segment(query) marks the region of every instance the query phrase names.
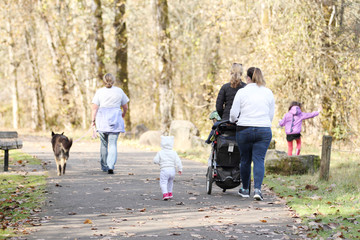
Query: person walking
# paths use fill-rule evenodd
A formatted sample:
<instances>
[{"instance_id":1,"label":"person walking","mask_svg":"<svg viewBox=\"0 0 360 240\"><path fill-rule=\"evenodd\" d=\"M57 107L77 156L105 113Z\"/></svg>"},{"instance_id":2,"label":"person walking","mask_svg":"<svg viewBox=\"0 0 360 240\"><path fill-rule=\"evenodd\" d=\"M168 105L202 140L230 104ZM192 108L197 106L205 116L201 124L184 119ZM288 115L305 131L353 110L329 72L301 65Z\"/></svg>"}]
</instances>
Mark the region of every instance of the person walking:
<instances>
[{"instance_id":1,"label":"person walking","mask_svg":"<svg viewBox=\"0 0 360 240\"><path fill-rule=\"evenodd\" d=\"M114 86L115 80L114 76L110 73L104 74L105 87L98 89L95 94L92 101L92 126L96 126L97 131L99 134L101 142L100 149L100 160L101 170L113 175L114 172L115 164L117 160L117 141L120 132L125 132L124 119L126 113L128 109L128 105L129 99L121 88Z\"/></svg>"},{"instance_id":2,"label":"person walking","mask_svg":"<svg viewBox=\"0 0 360 240\"><path fill-rule=\"evenodd\" d=\"M217 97L216 104L216 110L222 120L228 120L229 118L230 110L235 96L238 90L242 88L247 85L242 81L241 77L243 73L243 68L242 64L237 63L233 63L230 72L231 77L229 82L223 85L220 90Z\"/></svg>"},{"instance_id":3,"label":"person walking","mask_svg":"<svg viewBox=\"0 0 360 240\"><path fill-rule=\"evenodd\" d=\"M174 136L161 136L161 149L156 155L153 160L154 164L160 164L160 186L163 196L163 200L167 200L173 198L173 183L175 176L175 171L177 166L178 172L181 176L182 170L182 165L181 160L178 155L173 149L174 141Z\"/></svg>"},{"instance_id":4,"label":"person walking","mask_svg":"<svg viewBox=\"0 0 360 240\"><path fill-rule=\"evenodd\" d=\"M301 111L302 105L300 102L294 101L289 105L289 110L279 122L279 126L282 127L286 126L285 127L286 139L287 139L288 147L288 155L291 156L293 151L293 140L295 140L297 144L295 153L296 155L300 155L301 145L301 138L302 122L303 120L315 117L319 115L320 110L309 113L305 113Z\"/></svg>"},{"instance_id":5,"label":"person walking","mask_svg":"<svg viewBox=\"0 0 360 240\"><path fill-rule=\"evenodd\" d=\"M247 85L236 93L230 113L230 122L236 122L236 140L241 156L240 166L242 185L238 193L241 197L251 197L249 192L251 181L251 163L254 163L253 171L254 179L254 199L259 201L263 200L261 188L265 172L264 161L266 153L272 138L271 124L274 116L275 106L275 102L273 94L271 90L265 87L265 82L260 68L250 67L247 71L247 78L246 76Z\"/></svg>"}]
</instances>

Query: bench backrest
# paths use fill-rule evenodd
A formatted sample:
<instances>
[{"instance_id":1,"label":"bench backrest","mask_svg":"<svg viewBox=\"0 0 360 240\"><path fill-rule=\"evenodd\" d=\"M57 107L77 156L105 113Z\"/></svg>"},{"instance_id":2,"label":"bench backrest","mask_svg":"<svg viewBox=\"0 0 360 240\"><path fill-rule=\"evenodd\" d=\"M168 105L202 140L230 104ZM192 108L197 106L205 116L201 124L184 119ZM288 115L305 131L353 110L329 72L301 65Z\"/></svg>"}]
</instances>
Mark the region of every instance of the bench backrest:
<instances>
[{"instance_id":1,"label":"bench backrest","mask_svg":"<svg viewBox=\"0 0 360 240\"><path fill-rule=\"evenodd\" d=\"M0 138L18 138L18 133L15 131L0 131Z\"/></svg>"}]
</instances>

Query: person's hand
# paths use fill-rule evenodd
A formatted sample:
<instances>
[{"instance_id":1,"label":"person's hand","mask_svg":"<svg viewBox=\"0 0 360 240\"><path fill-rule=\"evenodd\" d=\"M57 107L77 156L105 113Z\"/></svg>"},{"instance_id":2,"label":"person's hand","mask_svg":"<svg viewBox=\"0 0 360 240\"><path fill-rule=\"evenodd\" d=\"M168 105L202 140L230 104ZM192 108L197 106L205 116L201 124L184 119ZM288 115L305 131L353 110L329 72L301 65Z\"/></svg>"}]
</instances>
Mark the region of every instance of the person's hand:
<instances>
[{"instance_id":1,"label":"person's hand","mask_svg":"<svg viewBox=\"0 0 360 240\"><path fill-rule=\"evenodd\" d=\"M97 134L95 126L93 126L93 129L92 138L95 139L97 138Z\"/></svg>"},{"instance_id":2,"label":"person's hand","mask_svg":"<svg viewBox=\"0 0 360 240\"><path fill-rule=\"evenodd\" d=\"M182 171L178 171L178 174L181 175L182 173Z\"/></svg>"},{"instance_id":3,"label":"person's hand","mask_svg":"<svg viewBox=\"0 0 360 240\"><path fill-rule=\"evenodd\" d=\"M122 118L125 118L125 113L123 111L122 115Z\"/></svg>"},{"instance_id":4,"label":"person's hand","mask_svg":"<svg viewBox=\"0 0 360 240\"><path fill-rule=\"evenodd\" d=\"M317 111L320 113L322 110L322 106L320 106Z\"/></svg>"}]
</instances>

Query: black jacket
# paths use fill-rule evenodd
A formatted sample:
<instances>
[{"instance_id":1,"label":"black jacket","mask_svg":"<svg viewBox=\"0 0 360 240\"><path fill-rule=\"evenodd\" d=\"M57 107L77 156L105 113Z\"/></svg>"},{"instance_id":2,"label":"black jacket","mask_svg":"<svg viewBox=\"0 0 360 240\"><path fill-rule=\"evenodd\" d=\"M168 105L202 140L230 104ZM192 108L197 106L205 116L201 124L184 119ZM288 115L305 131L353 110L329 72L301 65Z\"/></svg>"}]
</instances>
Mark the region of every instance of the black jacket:
<instances>
[{"instance_id":1,"label":"black jacket","mask_svg":"<svg viewBox=\"0 0 360 240\"><path fill-rule=\"evenodd\" d=\"M244 87L247 85L243 82L241 82L240 86L236 88L232 88L230 85L230 81L229 83L224 84L221 88L217 97L216 104L216 110L221 118L223 119L221 120L228 120L230 115L230 112L234 98L236 94L239 89Z\"/></svg>"}]
</instances>

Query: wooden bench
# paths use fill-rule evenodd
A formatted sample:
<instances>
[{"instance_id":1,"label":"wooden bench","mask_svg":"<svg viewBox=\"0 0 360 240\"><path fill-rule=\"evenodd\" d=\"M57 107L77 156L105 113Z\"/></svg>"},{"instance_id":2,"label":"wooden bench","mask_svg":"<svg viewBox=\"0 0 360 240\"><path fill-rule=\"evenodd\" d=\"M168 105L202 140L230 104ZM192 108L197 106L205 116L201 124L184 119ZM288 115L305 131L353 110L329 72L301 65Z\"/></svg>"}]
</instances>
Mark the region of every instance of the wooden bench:
<instances>
[{"instance_id":1,"label":"wooden bench","mask_svg":"<svg viewBox=\"0 0 360 240\"><path fill-rule=\"evenodd\" d=\"M4 154L4 171L8 171L9 159L9 150L14 149L21 149L23 145L22 144L22 140L18 139L18 133L15 131L0 131L0 149L5 151Z\"/></svg>"}]
</instances>

